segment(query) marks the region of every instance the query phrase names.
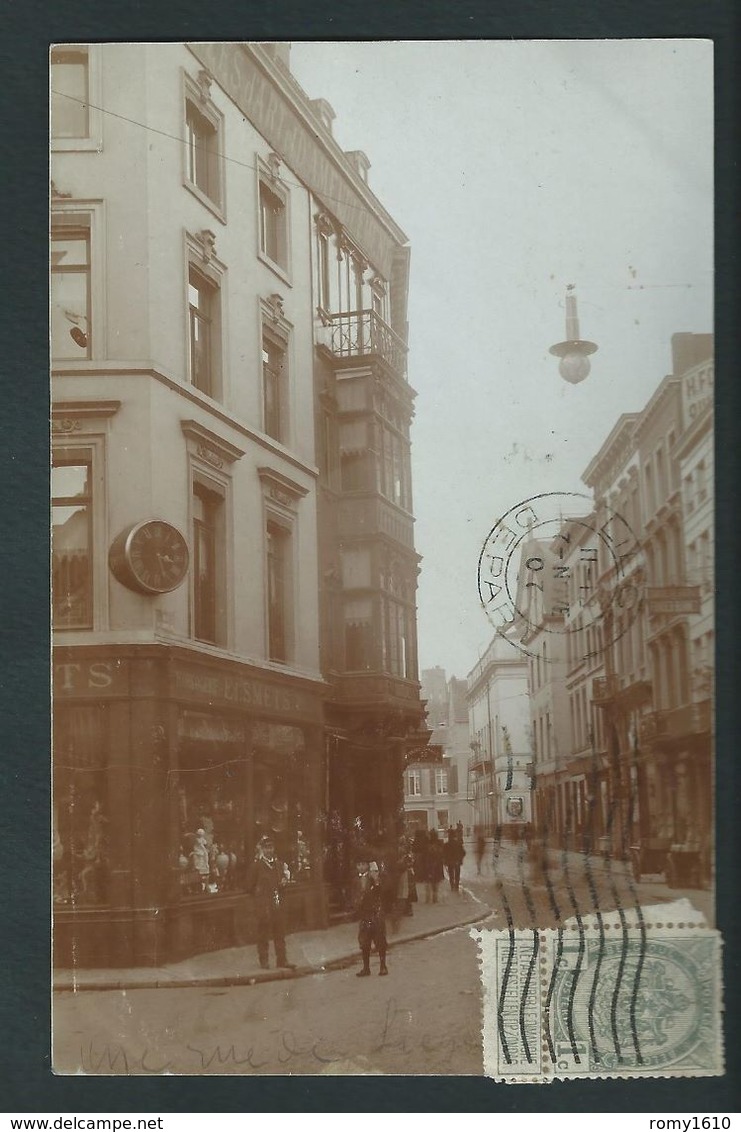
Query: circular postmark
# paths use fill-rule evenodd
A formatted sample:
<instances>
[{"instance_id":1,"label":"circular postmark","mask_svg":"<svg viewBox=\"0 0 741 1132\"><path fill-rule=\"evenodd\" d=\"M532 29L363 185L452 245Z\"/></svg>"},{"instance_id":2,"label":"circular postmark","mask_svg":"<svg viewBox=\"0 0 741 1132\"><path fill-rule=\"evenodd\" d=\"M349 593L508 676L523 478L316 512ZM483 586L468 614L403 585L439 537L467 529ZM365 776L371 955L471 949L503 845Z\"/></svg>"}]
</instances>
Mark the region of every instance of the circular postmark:
<instances>
[{"instance_id":1,"label":"circular postmark","mask_svg":"<svg viewBox=\"0 0 741 1132\"><path fill-rule=\"evenodd\" d=\"M496 630L508 628L507 639L527 655L542 655L543 641L554 637L556 646L545 659L560 659L596 658L629 631L642 605L644 572L640 541L623 515L601 502L598 507L591 496L575 492L554 492L537 495L516 504L497 521L484 542L478 565L478 590L483 609ZM557 639L568 638L565 648L558 646Z\"/></svg>"}]
</instances>

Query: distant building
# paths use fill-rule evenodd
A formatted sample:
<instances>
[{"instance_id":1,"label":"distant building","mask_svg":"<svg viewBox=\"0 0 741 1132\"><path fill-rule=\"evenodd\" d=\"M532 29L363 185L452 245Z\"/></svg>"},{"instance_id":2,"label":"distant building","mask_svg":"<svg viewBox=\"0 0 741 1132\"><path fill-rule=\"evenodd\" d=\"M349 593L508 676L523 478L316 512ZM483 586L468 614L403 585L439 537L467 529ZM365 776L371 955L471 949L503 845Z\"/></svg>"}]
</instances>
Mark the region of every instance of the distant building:
<instances>
[{"instance_id":1,"label":"distant building","mask_svg":"<svg viewBox=\"0 0 741 1132\"><path fill-rule=\"evenodd\" d=\"M533 770L533 754L528 687L528 662L508 636L515 626L498 632L468 676L467 698L469 719L470 747L468 763L468 793L473 809L472 822L475 832L494 837L513 838L520 836L532 819L531 787Z\"/></svg>"},{"instance_id":2,"label":"distant building","mask_svg":"<svg viewBox=\"0 0 741 1132\"><path fill-rule=\"evenodd\" d=\"M425 760L409 762L405 774L405 813L407 829L442 830L461 824L466 831L471 825L471 809L467 794L467 766L470 753L465 681L452 677L447 681L444 668L437 667L421 671L422 698L427 700L427 725L432 732Z\"/></svg>"},{"instance_id":3,"label":"distant building","mask_svg":"<svg viewBox=\"0 0 741 1132\"><path fill-rule=\"evenodd\" d=\"M539 554L546 563L558 562L562 588L557 600L540 608L537 587L517 598L524 615L523 643L533 655L529 665L535 775L534 826L544 838L568 848L601 849L632 859L636 873L664 871L670 880L708 883L712 864L713 518L712 337L679 333L672 338L673 373L664 378L641 412L622 415L582 476L595 495L592 514L565 520L561 531L547 546L531 540L522 555Z\"/></svg>"}]
</instances>

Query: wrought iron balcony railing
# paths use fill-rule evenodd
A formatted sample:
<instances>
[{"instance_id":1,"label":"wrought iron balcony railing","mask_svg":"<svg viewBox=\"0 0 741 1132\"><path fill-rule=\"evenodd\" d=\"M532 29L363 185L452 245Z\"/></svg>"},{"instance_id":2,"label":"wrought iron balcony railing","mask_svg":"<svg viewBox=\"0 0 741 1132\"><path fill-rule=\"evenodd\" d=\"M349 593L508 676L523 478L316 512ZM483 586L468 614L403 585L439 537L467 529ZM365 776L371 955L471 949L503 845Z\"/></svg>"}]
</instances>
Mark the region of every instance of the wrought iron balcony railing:
<instances>
[{"instance_id":1,"label":"wrought iron balcony railing","mask_svg":"<svg viewBox=\"0 0 741 1132\"><path fill-rule=\"evenodd\" d=\"M407 375L407 345L373 309L340 313L326 316L321 343L336 359L381 358L397 376L405 380Z\"/></svg>"}]
</instances>

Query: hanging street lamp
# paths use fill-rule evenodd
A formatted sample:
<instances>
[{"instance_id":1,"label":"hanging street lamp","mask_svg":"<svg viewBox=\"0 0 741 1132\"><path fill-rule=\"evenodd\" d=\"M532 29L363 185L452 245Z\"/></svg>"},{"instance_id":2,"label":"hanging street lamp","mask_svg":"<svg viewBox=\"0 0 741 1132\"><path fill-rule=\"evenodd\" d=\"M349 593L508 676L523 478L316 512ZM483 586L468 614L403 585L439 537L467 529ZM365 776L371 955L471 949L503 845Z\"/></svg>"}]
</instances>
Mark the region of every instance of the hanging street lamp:
<instances>
[{"instance_id":1,"label":"hanging street lamp","mask_svg":"<svg viewBox=\"0 0 741 1132\"><path fill-rule=\"evenodd\" d=\"M576 384L582 381L589 375L591 367L589 358L598 348L595 343L580 339L576 297L574 293L574 284L569 284L565 300L566 322L566 340L550 347L550 353L560 358L559 371L562 378L572 384Z\"/></svg>"}]
</instances>

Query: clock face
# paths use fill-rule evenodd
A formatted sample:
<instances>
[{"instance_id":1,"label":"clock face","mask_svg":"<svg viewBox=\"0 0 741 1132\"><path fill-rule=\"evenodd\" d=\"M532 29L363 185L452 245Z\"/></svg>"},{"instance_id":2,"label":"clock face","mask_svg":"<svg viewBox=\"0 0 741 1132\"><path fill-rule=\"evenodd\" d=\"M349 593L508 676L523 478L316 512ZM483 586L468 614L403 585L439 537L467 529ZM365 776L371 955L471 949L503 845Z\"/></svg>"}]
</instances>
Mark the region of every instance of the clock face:
<instances>
[{"instance_id":1,"label":"clock face","mask_svg":"<svg viewBox=\"0 0 741 1132\"><path fill-rule=\"evenodd\" d=\"M188 545L181 533L172 525L161 520L149 520L129 527L119 535L112 545L109 558L112 571L119 581L131 588L145 593L156 594L172 591L182 583L187 573L189 561Z\"/></svg>"}]
</instances>

